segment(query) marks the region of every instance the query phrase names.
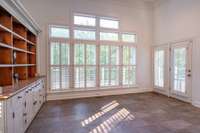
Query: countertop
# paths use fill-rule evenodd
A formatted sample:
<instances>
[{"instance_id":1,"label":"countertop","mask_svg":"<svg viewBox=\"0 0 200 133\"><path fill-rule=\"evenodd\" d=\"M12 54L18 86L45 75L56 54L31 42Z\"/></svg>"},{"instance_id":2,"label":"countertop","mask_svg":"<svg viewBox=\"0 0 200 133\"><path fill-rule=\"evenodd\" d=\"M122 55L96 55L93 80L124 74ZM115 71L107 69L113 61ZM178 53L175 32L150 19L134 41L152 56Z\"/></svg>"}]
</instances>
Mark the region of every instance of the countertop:
<instances>
[{"instance_id":1,"label":"countertop","mask_svg":"<svg viewBox=\"0 0 200 133\"><path fill-rule=\"evenodd\" d=\"M34 82L40 79L45 78L45 76L37 76L37 77L26 79L28 80L23 80L19 81L19 82L18 84L14 84L9 86L2 87L3 89L3 91L0 95L0 100L5 100L15 95L24 90L30 85Z\"/></svg>"}]
</instances>

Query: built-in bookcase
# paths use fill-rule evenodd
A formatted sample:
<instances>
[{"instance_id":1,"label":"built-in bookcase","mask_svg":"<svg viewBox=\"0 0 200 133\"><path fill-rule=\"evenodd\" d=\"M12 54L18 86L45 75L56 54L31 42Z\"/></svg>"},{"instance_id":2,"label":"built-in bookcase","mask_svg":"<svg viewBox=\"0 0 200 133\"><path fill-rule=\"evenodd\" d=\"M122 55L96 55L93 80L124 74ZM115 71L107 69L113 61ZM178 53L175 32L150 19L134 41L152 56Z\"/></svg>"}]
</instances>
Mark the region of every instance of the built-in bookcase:
<instances>
[{"instance_id":1,"label":"built-in bookcase","mask_svg":"<svg viewBox=\"0 0 200 133\"><path fill-rule=\"evenodd\" d=\"M29 30L14 17L1 7L0 8L0 86L4 86L11 85L15 84L15 78L17 74L19 78L19 82L21 80L26 80L28 79L36 76L36 50L37 36L34 34Z\"/></svg>"}]
</instances>

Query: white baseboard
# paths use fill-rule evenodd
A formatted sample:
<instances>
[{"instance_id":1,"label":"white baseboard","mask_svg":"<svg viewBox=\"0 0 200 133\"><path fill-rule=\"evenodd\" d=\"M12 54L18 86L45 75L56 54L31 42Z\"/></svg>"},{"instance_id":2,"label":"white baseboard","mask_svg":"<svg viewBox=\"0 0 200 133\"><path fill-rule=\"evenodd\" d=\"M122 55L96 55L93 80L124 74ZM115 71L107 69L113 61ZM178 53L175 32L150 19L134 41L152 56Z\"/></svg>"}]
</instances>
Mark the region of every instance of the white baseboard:
<instances>
[{"instance_id":1,"label":"white baseboard","mask_svg":"<svg viewBox=\"0 0 200 133\"><path fill-rule=\"evenodd\" d=\"M106 90L104 89L100 90L96 90L80 91L63 92L54 92L54 93L52 92L47 94L47 101L50 100L56 100L73 99L79 98L96 97L101 96L118 95L125 94L138 93L151 92L154 90L151 88L127 88L129 89L125 88L127 89L110 89Z\"/></svg>"},{"instance_id":2,"label":"white baseboard","mask_svg":"<svg viewBox=\"0 0 200 133\"><path fill-rule=\"evenodd\" d=\"M192 101L192 105L196 107L200 108L200 101Z\"/></svg>"}]
</instances>

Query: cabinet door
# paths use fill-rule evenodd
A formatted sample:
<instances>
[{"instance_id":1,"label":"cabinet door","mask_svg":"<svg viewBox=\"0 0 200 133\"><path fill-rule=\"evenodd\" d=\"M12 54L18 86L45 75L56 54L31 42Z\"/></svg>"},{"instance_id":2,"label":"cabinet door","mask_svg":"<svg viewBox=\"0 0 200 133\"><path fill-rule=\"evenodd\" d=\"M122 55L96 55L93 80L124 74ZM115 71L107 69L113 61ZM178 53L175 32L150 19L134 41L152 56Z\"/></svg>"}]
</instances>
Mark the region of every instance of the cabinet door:
<instances>
[{"instance_id":1,"label":"cabinet door","mask_svg":"<svg viewBox=\"0 0 200 133\"><path fill-rule=\"evenodd\" d=\"M24 127L24 132L28 127L30 122L29 113L28 114L29 110L29 102L30 96L28 88L27 88L24 93L25 96L24 103L23 117Z\"/></svg>"},{"instance_id":2,"label":"cabinet door","mask_svg":"<svg viewBox=\"0 0 200 133\"><path fill-rule=\"evenodd\" d=\"M6 133L14 133L14 110L12 104L13 106L12 101L12 99L8 99L6 102L6 114L5 112L6 116L6 120L5 118L6 122L5 121L6 125L5 123L5 129Z\"/></svg>"},{"instance_id":3,"label":"cabinet door","mask_svg":"<svg viewBox=\"0 0 200 133\"><path fill-rule=\"evenodd\" d=\"M5 111L5 102L4 101L0 101L0 133L4 133L5 131L4 126L5 122L4 124L5 115L4 113Z\"/></svg>"},{"instance_id":4,"label":"cabinet door","mask_svg":"<svg viewBox=\"0 0 200 133\"><path fill-rule=\"evenodd\" d=\"M27 124L28 126L31 122L33 118L33 91L32 87L29 87L26 92L26 106L27 120Z\"/></svg>"},{"instance_id":5,"label":"cabinet door","mask_svg":"<svg viewBox=\"0 0 200 133\"><path fill-rule=\"evenodd\" d=\"M23 118L23 111L24 105L23 107L24 99L24 93L22 93L24 92L20 93L12 98L14 113L14 129L15 133L23 133L24 131L24 127L23 123L24 125Z\"/></svg>"},{"instance_id":6,"label":"cabinet door","mask_svg":"<svg viewBox=\"0 0 200 133\"><path fill-rule=\"evenodd\" d=\"M34 98L33 105L34 115L36 115L38 111L39 107L39 85L37 82L36 85L34 87L34 92L33 90L34 94Z\"/></svg>"}]
</instances>

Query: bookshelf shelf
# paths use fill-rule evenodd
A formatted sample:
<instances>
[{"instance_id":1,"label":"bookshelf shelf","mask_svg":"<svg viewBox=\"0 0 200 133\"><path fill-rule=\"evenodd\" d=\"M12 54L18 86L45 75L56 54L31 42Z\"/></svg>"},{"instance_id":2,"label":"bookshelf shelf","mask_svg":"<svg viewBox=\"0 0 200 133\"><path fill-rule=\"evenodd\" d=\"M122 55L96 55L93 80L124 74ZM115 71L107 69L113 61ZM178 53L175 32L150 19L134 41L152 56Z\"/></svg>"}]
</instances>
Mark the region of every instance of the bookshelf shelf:
<instances>
[{"instance_id":1,"label":"bookshelf shelf","mask_svg":"<svg viewBox=\"0 0 200 133\"><path fill-rule=\"evenodd\" d=\"M15 76L17 75L19 80L26 80L26 79L35 77L36 73L37 73L36 68L37 67L36 62L36 58L37 36L34 34L27 28L14 17L4 9L0 6L0 74L0 86L4 86L11 85L14 83L16 77Z\"/></svg>"}]
</instances>

